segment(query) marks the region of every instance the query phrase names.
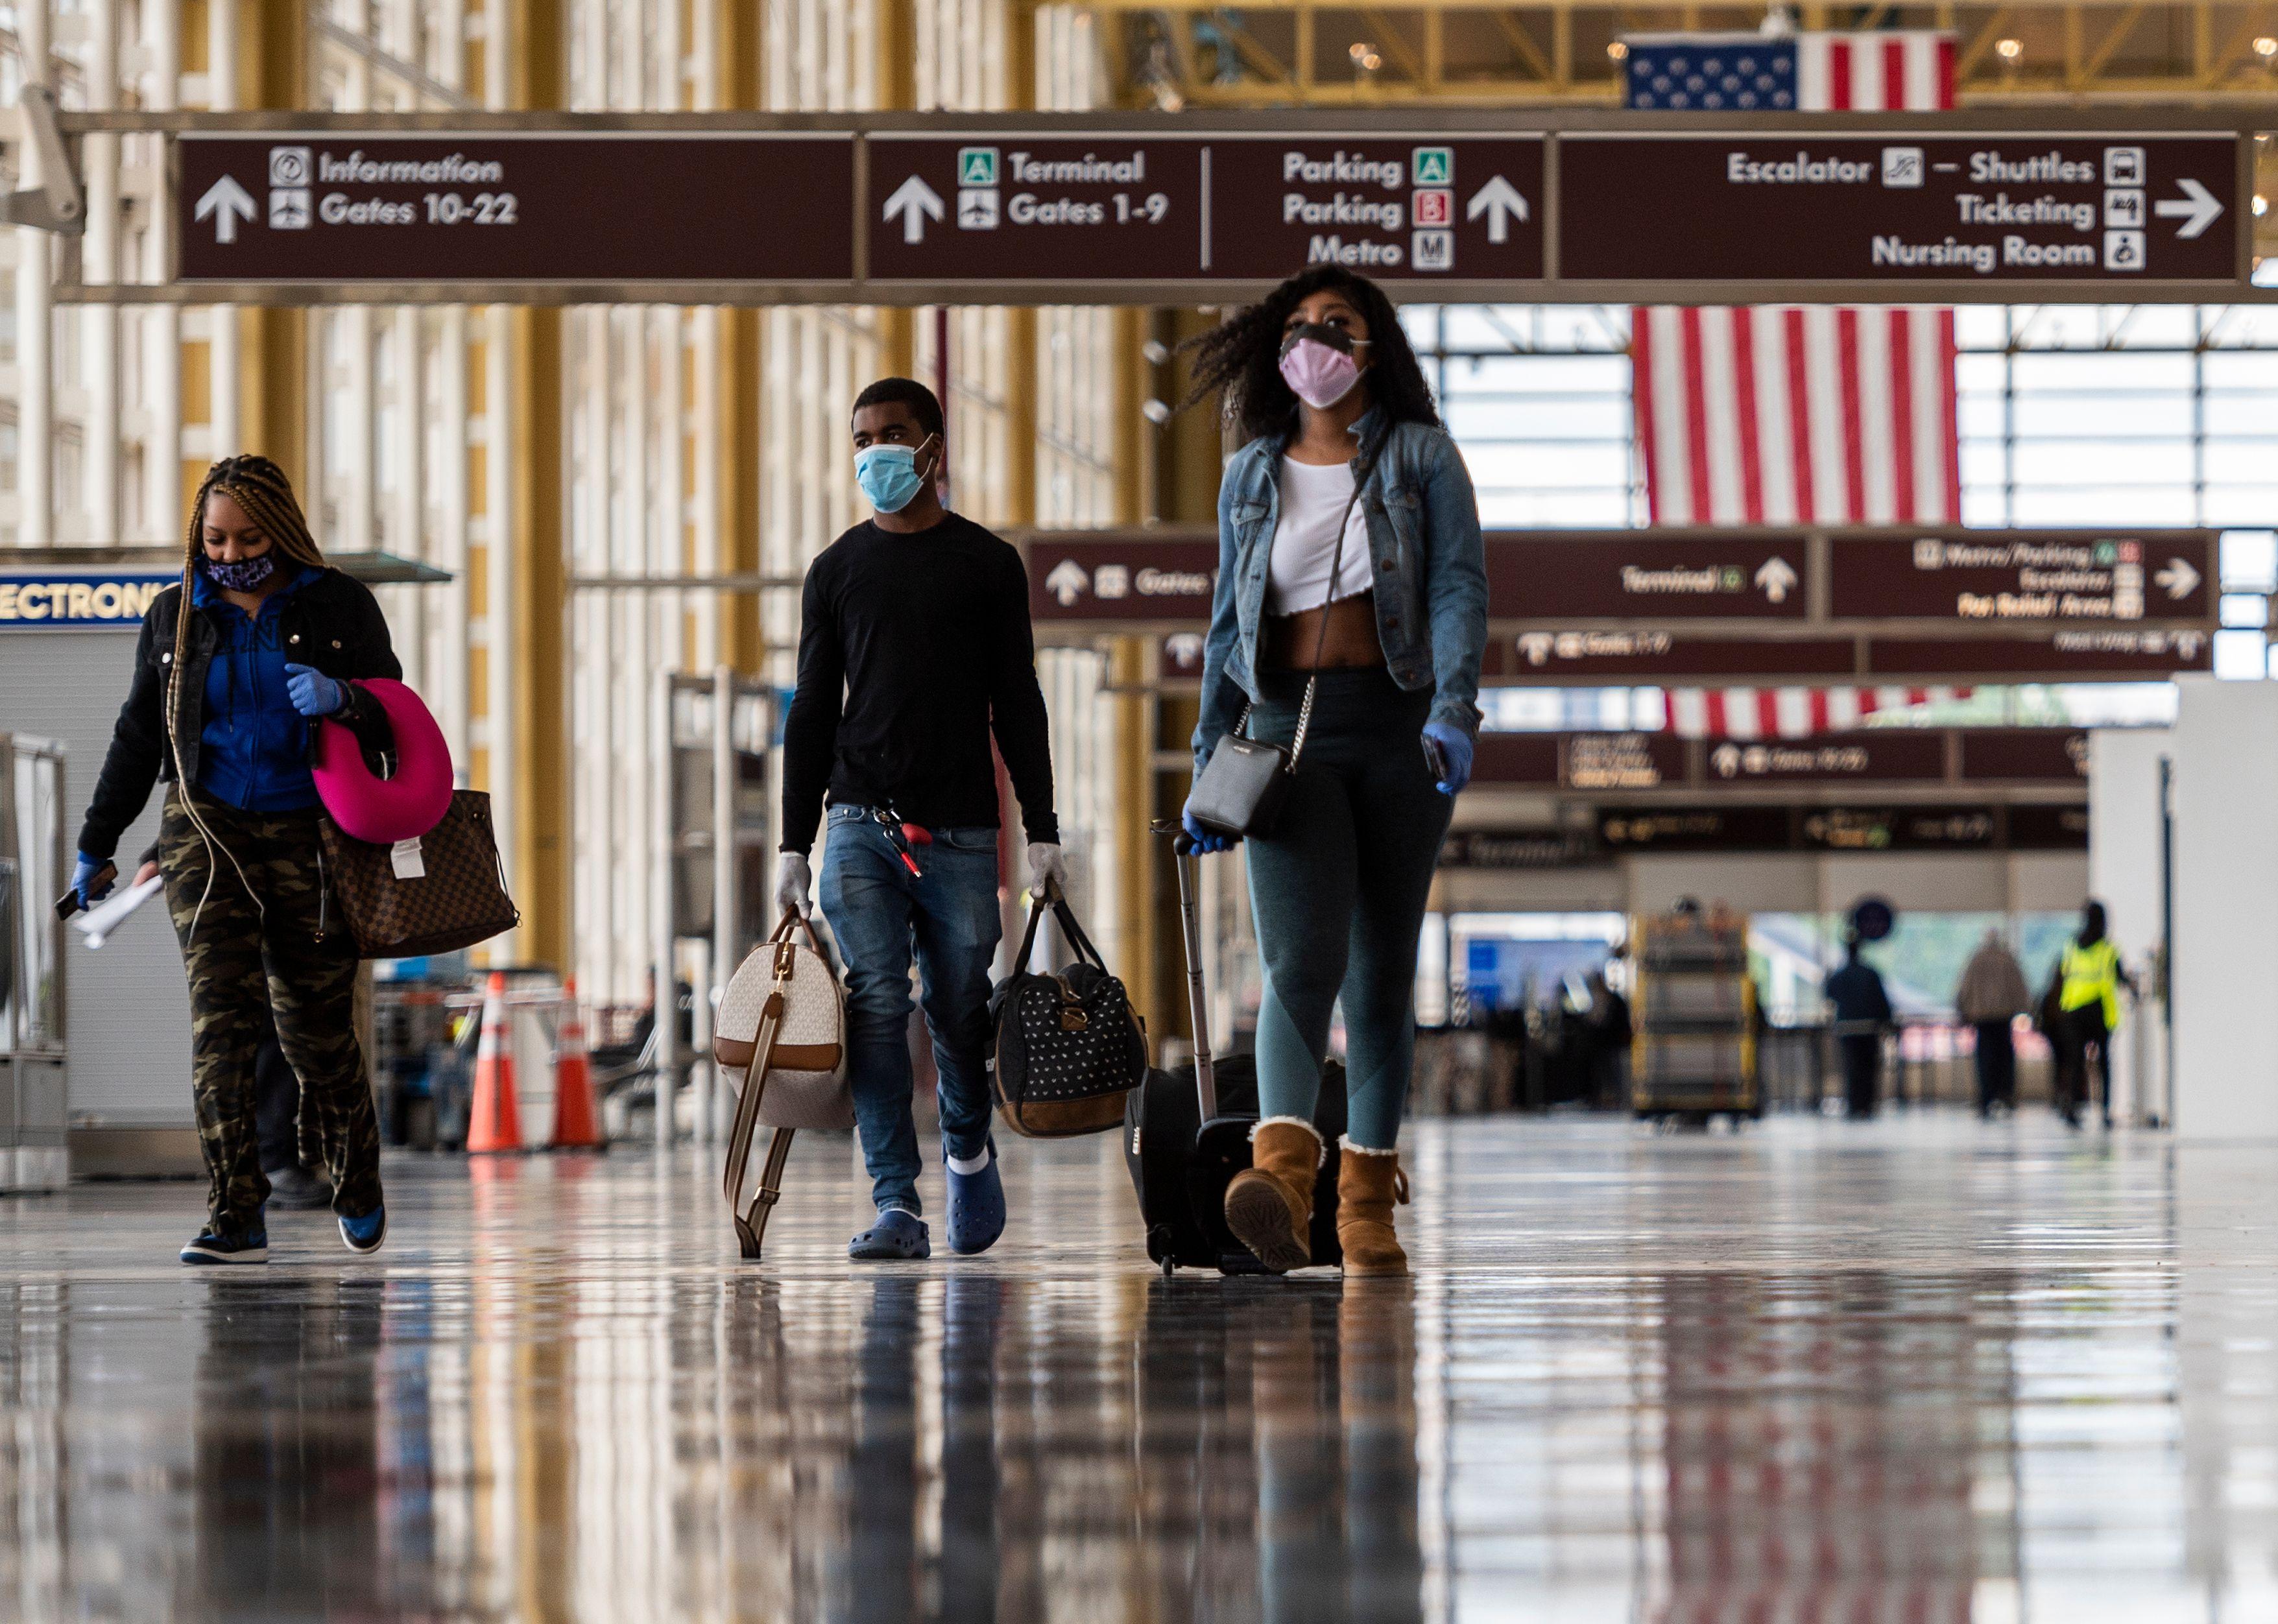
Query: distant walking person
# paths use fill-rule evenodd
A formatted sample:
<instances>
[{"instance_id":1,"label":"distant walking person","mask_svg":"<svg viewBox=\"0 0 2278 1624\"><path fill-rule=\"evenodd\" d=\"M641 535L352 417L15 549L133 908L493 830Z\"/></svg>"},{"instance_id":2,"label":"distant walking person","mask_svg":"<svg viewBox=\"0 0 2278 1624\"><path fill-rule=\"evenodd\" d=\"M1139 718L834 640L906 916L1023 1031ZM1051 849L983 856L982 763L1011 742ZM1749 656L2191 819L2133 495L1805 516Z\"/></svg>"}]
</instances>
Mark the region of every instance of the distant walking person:
<instances>
[{"instance_id":1,"label":"distant walking person","mask_svg":"<svg viewBox=\"0 0 2278 1624\"><path fill-rule=\"evenodd\" d=\"M1996 1109L2014 1110L2015 1102L2015 1057L2012 1026L2014 1017L2030 1011L2031 1001L2023 972L1996 929L1989 929L1964 971L1955 994L1956 1012L1975 1027L1978 1114L1989 1118Z\"/></svg>"},{"instance_id":2,"label":"distant walking person","mask_svg":"<svg viewBox=\"0 0 2278 1624\"><path fill-rule=\"evenodd\" d=\"M2121 965L2118 949L2107 934L2106 909L2092 900L2084 906L2081 932L2066 944L2060 964L2059 1020L2054 1040L2057 1051L2059 1107L2069 1125L2078 1126L2088 1099L2089 1072L2092 1067L2097 1076L2098 1104L2104 1127L2112 1128L2110 1041L2121 1023L2119 987L2132 984Z\"/></svg>"},{"instance_id":3,"label":"distant walking person","mask_svg":"<svg viewBox=\"0 0 2278 1624\"><path fill-rule=\"evenodd\" d=\"M1391 303L1373 283L1336 267L1317 267L1285 282L1197 342L1196 396L1216 395L1228 424L1247 442L1225 467L1219 499L1219 555L1193 749L1197 782L1229 734L1302 749L1278 824L1249 844L1248 871L1264 977L1256 1049L1261 1116L1251 1166L1228 1184L1224 1211L1230 1230L1274 1273L1305 1264L1317 1165L1327 1152L1312 1124L1334 1012L1341 1004L1349 1030L1349 1126L1340 1160L1338 1231L1348 1275L1406 1273L1392 1220L1406 1187L1396 1142L1414 1056L1414 976L1420 926L1454 799L1469 781L1480 713L1475 703L1487 636L1487 591L1480 523L1472 483ZM1222 850L1226 833L1198 821L1190 799L1185 827L1204 850Z\"/></svg>"},{"instance_id":4,"label":"distant walking person","mask_svg":"<svg viewBox=\"0 0 2278 1624\"><path fill-rule=\"evenodd\" d=\"M907 1039L913 952L937 1068L952 1251L982 1252L1002 1233L1006 1210L990 1125L991 1102L986 1064L991 967L1001 933L998 898L999 809L991 734L1021 804L1031 883L1039 890L1066 879L1057 827L1045 705L1035 667L1027 575L1018 551L981 526L943 507L936 478L946 458L943 410L930 389L906 378L872 383L855 399L850 420L855 479L875 512L818 555L805 578L796 691L785 721L779 908L808 910L809 854L828 793L829 823L820 888L822 906L847 966L849 1078L877 1220L849 1243L853 1260L921 1259L931 1252L916 1186L921 1166L912 1110L913 1070Z\"/></svg>"},{"instance_id":5,"label":"distant walking person","mask_svg":"<svg viewBox=\"0 0 2278 1624\"><path fill-rule=\"evenodd\" d=\"M1846 1084L1846 1117L1861 1120L1873 1117L1878 1109L1884 1033L1894 1016L1881 975L1861 957L1861 942L1854 932L1846 934L1846 964L1826 978L1825 993L1833 1007L1835 1027Z\"/></svg>"},{"instance_id":6,"label":"distant walking person","mask_svg":"<svg viewBox=\"0 0 2278 1624\"><path fill-rule=\"evenodd\" d=\"M1594 1106L1602 1109L1625 1109L1629 1106L1629 1070L1635 1028L1628 1000L1610 987L1603 966L1588 972L1587 986L1593 999L1586 1016L1590 1051Z\"/></svg>"},{"instance_id":7,"label":"distant walking person","mask_svg":"<svg viewBox=\"0 0 2278 1624\"><path fill-rule=\"evenodd\" d=\"M376 1115L352 1017L359 950L327 900L310 755L316 719L330 717L349 728L369 755L393 744L385 714L355 679L401 677L385 619L370 590L326 565L285 475L266 458L242 455L212 464L193 502L181 584L158 593L143 619L129 685L81 831L73 888L83 904L110 890L118 842L162 777L169 780L157 852L169 911L185 956L192 1018L191 1071L195 1114L210 1179L207 1226L180 1252L186 1265L252 1263L267 1260L265 1207L272 1191L261 1156L256 1055L270 1025L317 1125L343 1244L360 1254L378 1250L386 1232Z\"/></svg>"}]
</instances>

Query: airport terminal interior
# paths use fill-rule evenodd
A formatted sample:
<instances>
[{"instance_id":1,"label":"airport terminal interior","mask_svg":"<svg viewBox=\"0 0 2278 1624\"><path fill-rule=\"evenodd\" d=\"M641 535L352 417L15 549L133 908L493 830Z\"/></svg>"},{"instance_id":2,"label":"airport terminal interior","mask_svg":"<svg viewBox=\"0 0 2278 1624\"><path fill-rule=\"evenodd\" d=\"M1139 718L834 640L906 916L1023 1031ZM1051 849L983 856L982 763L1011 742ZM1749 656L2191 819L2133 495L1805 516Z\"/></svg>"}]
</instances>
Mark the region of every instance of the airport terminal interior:
<instances>
[{"instance_id":1,"label":"airport terminal interior","mask_svg":"<svg viewBox=\"0 0 2278 1624\"><path fill-rule=\"evenodd\" d=\"M1984 1624L2278 1618L2278 7L2265 0L1612 5L1602 0L0 0L0 1618L17 1620L1492 1620Z\"/></svg>"}]
</instances>

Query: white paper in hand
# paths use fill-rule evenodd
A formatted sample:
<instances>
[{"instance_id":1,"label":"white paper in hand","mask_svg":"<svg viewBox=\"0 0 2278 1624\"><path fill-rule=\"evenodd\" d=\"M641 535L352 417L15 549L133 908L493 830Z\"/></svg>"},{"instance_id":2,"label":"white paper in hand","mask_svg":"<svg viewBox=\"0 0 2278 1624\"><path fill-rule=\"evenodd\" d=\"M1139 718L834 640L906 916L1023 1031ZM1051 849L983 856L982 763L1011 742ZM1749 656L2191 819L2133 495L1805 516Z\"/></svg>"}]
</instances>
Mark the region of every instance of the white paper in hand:
<instances>
[{"instance_id":1,"label":"white paper in hand","mask_svg":"<svg viewBox=\"0 0 2278 1624\"><path fill-rule=\"evenodd\" d=\"M89 949L100 949L111 933L163 887L163 878L156 875L141 884L119 889L91 909L83 911L73 917L71 924L86 937Z\"/></svg>"}]
</instances>

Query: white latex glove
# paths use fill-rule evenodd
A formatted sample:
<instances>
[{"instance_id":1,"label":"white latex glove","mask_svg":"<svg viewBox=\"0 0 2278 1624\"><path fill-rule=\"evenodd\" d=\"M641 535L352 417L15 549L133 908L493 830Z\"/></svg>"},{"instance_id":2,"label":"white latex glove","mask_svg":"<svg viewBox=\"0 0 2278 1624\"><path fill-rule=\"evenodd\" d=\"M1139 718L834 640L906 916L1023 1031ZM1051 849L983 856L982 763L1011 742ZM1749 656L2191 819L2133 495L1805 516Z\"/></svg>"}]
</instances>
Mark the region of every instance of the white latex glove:
<instances>
[{"instance_id":1,"label":"white latex glove","mask_svg":"<svg viewBox=\"0 0 2278 1624\"><path fill-rule=\"evenodd\" d=\"M811 891L812 881L808 858L799 853L786 852L781 856L775 894L775 902L779 913L784 911L795 911L804 917L812 914Z\"/></svg>"},{"instance_id":2,"label":"white latex glove","mask_svg":"<svg viewBox=\"0 0 2278 1624\"><path fill-rule=\"evenodd\" d=\"M1034 842L1027 847L1027 857L1031 873L1030 890L1041 896L1051 887L1056 887L1064 893L1066 886L1067 868L1063 848L1057 843Z\"/></svg>"}]
</instances>

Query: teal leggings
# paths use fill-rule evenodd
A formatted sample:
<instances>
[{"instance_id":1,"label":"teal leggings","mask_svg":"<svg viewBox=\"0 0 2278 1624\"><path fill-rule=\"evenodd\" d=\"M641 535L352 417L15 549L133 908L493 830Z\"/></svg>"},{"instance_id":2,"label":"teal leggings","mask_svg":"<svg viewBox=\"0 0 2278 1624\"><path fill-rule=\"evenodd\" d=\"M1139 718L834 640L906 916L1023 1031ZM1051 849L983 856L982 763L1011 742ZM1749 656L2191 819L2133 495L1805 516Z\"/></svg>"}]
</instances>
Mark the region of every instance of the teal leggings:
<instances>
[{"instance_id":1,"label":"teal leggings","mask_svg":"<svg viewBox=\"0 0 2278 1624\"><path fill-rule=\"evenodd\" d=\"M1312 1117L1334 1011L1342 999L1348 1036L1349 1135L1359 1146L1389 1149L1396 1143L1414 1051L1413 992L1418 934L1453 802L1437 790L1420 742L1431 691L1403 692L1381 668L1324 673L1291 795L1273 836L1246 842L1248 870L1265 981L1257 1043L1261 1117ZM1252 736L1287 745L1294 737L1304 680L1281 673L1267 676L1251 722Z\"/></svg>"}]
</instances>

